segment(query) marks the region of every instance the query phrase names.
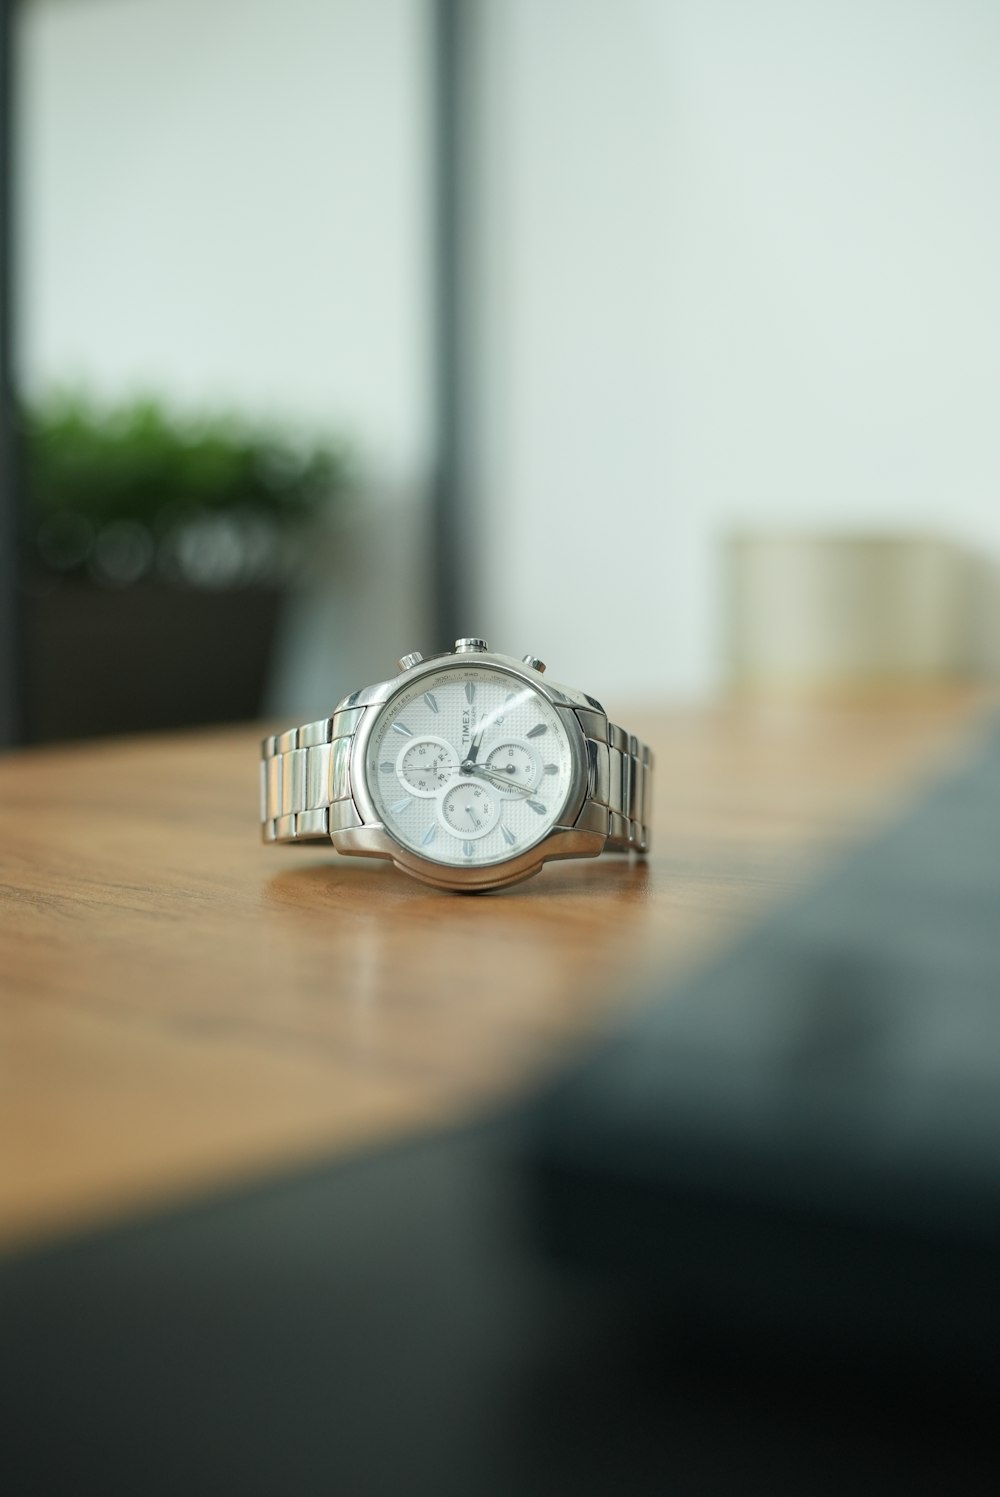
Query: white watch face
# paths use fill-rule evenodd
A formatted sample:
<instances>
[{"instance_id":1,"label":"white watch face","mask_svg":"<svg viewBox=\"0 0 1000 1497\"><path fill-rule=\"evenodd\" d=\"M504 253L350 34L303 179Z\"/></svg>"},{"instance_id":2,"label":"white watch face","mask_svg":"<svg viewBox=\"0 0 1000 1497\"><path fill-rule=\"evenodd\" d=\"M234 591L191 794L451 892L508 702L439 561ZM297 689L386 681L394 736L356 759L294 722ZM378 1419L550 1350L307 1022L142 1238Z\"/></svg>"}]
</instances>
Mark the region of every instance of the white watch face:
<instances>
[{"instance_id":1,"label":"white watch face","mask_svg":"<svg viewBox=\"0 0 1000 1497\"><path fill-rule=\"evenodd\" d=\"M464 663L420 676L391 699L381 711L369 739L366 762L367 784L379 817L395 839L418 855L447 865L472 866L505 861L531 848L557 823L568 797L574 771L569 735L558 711L532 686L497 667Z\"/></svg>"}]
</instances>

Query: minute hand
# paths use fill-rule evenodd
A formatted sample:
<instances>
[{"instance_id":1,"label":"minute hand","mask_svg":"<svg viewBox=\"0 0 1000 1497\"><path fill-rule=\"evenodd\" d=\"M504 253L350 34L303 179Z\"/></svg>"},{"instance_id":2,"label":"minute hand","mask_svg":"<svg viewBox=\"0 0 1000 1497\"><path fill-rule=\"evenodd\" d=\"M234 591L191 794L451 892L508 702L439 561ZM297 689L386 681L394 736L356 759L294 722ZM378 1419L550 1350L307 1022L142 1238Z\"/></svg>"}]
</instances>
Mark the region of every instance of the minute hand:
<instances>
[{"instance_id":1,"label":"minute hand","mask_svg":"<svg viewBox=\"0 0 1000 1497\"><path fill-rule=\"evenodd\" d=\"M492 771L484 765L470 765L468 772L478 778L486 778L496 786L507 791L514 791L526 796L535 793L534 787L522 785L497 772Z\"/></svg>"}]
</instances>

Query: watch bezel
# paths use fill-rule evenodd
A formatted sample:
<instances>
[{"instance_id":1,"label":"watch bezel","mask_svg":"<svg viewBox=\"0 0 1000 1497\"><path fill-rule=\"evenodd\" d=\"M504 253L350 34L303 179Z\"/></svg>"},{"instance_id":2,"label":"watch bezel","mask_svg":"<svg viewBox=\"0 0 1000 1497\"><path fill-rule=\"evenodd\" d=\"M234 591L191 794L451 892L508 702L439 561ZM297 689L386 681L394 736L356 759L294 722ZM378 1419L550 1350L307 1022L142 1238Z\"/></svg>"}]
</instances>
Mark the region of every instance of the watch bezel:
<instances>
[{"instance_id":1,"label":"watch bezel","mask_svg":"<svg viewBox=\"0 0 1000 1497\"><path fill-rule=\"evenodd\" d=\"M350 780L353 799L363 825L345 836L343 850L389 858L404 871L437 887L471 890L502 886L532 876L551 858L592 854L601 849L592 845L594 833L578 831L575 825L586 801L589 787L589 764L583 730L571 703L557 685L547 683L540 673L512 657L489 651L473 654L436 656L412 667L385 684L376 701L370 702L355 732L351 751ZM569 786L554 823L532 844L510 857L470 866L440 862L416 853L398 840L382 819L369 790L366 767L370 740L381 717L397 697L422 678L444 672L494 669L537 691L560 716L570 748L571 766Z\"/></svg>"}]
</instances>

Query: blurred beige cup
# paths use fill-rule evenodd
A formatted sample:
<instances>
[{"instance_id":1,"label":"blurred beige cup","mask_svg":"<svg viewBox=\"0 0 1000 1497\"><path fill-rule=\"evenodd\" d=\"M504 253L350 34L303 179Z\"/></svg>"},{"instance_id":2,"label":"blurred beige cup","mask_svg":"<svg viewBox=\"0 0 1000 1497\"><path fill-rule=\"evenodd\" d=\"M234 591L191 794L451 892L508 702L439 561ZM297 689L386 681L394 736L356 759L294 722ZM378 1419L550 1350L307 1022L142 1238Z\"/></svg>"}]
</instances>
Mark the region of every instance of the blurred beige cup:
<instances>
[{"instance_id":1,"label":"blurred beige cup","mask_svg":"<svg viewBox=\"0 0 1000 1497\"><path fill-rule=\"evenodd\" d=\"M727 666L734 687L799 693L838 689L928 685L960 678L966 668L966 565L961 551L944 540L918 535L813 534L752 533L733 535L726 543Z\"/></svg>"}]
</instances>

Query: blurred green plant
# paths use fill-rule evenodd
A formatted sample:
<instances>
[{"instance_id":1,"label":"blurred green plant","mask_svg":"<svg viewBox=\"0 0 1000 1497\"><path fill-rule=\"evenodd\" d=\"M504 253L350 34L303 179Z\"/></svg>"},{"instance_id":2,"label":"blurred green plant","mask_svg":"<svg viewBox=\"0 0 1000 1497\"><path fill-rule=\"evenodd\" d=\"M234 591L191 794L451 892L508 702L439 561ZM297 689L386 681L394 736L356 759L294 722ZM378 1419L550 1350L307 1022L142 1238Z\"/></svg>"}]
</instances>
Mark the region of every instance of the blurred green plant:
<instances>
[{"instance_id":1,"label":"blurred green plant","mask_svg":"<svg viewBox=\"0 0 1000 1497\"><path fill-rule=\"evenodd\" d=\"M26 487L26 538L31 561L40 572L89 575L100 583L129 584L151 573L170 580L211 586L273 580L287 571L294 554L308 549L343 501L350 486L351 466L345 446L297 440L288 433L229 414L191 416L148 396L107 406L77 392L57 394L29 406L22 414Z\"/></svg>"}]
</instances>

